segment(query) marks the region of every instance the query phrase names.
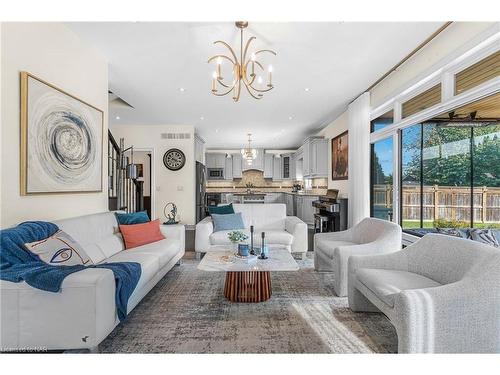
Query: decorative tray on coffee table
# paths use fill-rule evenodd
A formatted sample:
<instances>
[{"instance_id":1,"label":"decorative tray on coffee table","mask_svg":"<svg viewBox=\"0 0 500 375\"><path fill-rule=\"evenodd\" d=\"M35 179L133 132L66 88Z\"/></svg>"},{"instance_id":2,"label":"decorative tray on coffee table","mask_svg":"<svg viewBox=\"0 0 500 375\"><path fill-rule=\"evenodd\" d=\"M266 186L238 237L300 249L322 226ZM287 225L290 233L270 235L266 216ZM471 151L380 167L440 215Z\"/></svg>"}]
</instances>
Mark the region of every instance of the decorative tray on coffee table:
<instances>
[{"instance_id":1,"label":"decorative tray on coffee table","mask_svg":"<svg viewBox=\"0 0 500 375\"><path fill-rule=\"evenodd\" d=\"M256 260L257 260L257 256L254 255L242 256L237 253L234 253L233 255L235 260L239 262L243 262L250 263Z\"/></svg>"}]
</instances>

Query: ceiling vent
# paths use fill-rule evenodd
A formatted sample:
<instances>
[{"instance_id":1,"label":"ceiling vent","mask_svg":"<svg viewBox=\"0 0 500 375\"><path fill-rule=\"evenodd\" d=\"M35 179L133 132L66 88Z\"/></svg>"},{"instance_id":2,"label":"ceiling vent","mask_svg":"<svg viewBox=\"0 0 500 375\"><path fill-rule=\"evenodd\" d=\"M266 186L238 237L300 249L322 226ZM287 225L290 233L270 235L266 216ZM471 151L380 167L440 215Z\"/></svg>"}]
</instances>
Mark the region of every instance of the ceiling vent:
<instances>
[{"instance_id":1,"label":"ceiling vent","mask_svg":"<svg viewBox=\"0 0 500 375\"><path fill-rule=\"evenodd\" d=\"M161 133L161 139L177 140L181 139L191 139L191 134L189 133Z\"/></svg>"},{"instance_id":2,"label":"ceiling vent","mask_svg":"<svg viewBox=\"0 0 500 375\"><path fill-rule=\"evenodd\" d=\"M131 108L133 109L134 107L117 95L111 91L108 90L108 100L111 107Z\"/></svg>"}]
</instances>

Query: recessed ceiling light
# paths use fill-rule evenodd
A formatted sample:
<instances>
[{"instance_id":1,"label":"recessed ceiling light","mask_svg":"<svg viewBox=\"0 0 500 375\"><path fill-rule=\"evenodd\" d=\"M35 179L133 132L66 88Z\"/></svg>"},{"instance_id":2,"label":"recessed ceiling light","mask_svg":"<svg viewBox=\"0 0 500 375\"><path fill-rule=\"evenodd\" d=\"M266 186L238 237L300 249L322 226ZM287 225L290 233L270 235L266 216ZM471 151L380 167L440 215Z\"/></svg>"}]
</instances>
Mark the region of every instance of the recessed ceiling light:
<instances>
[{"instance_id":1,"label":"recessed ceiling light","mask_svg":"<svg viewBox=\"0 0 500 375\"><path fill-rule=\"evenodd\" d=\"M218 133L219 131L219 129L215 129L215 132Z\"/></svg>"},{"instance_id":2,"label":"recessed ceiling light","mask_svg":"<svg viewBox=\"0 0 500 375\"><path fill-rule=\"evenodd\" d=\"M303 89L305 90L303 91L309 92L310 90L311 89L307 87Z\"/></svg>"},{"instance_id":3,"label":"recessed ceiling light","mask_svg":"<svg viewBox=\"0 0 500 375\"><path fill-rule=\"evenodd\" d=\"M118 116L115 117L116 120L120 120L120 117Z\"/></svg>"},{"instance_id":4,"label":"recessed ceiling light","mask_svg":"<svg viewBox=\"0 0 500 375\"><path fill-rule=\"evenodd\" d=\"M185 88L181 87L179 89L180 92L184 92L185 90Z\"/></svg>"},{"instance_id":5,"label":"recessed ceiling light","mask_svg":"<svg viewBox=\"0 0 500 375\"><path fill-rule=\"evenodd\" d=\"M291 116L289 116L288 119L291 120L294 118Z\"/></svg>"},{"instance_id":6,"label":"recessed ceiling light","mask_svg":"<svg viewBox=\"0 0 500 375\"><path fill-rule=\"evenodd\" d=\"M204 118L203 115L202 117L201 115L200 120L202 120L203 122Z\"/></svg>"}]
</instances>

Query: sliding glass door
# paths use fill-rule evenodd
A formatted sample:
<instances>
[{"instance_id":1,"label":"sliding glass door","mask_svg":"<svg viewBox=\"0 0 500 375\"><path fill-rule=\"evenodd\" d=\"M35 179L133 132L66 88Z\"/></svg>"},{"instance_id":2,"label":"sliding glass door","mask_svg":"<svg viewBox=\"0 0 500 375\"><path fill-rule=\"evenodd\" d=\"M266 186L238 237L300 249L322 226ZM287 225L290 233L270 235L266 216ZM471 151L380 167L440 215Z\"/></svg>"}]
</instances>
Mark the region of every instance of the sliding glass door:
<instances>
[{"instance_id":1,"label":"sliding glass door","mask_svg":"<svg viewBox=\"0 0 500 375\"><path fill-rule=\"evenodd\" d=\"M403 129L401 133L401 224L404 229L441 227L445 228L472 227L491 228L500 227L500 125L496 123L485 126L465 126L451 122L434 122L430 121Z\"/></svg>"},{"instance_id":2,"label":"sliding glass door","mask_svg":"<svg viewBox=\"0 0 500 375\"><path fill-rule=\"evenodd\" d=\"M374 217L391 221L393 216L393 138L392 137L373 143L371 147L371 217Z\"/></svg>"}]
</instances>

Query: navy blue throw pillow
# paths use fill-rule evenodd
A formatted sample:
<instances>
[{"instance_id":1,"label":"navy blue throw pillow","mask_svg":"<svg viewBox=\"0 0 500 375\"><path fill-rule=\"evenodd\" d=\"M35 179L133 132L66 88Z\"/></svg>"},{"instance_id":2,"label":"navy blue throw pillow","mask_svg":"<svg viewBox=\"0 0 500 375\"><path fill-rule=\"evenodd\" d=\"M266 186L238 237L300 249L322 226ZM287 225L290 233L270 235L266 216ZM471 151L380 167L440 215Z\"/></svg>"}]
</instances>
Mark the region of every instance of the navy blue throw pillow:
<instances>
[{"instance_id":1,"label":"navy blue throw pillow","mask_svg":"<svg viewBox=\"0 0 500 375\"><path fill-rule=\"evenodd\" d=\"M210 215L215 214L223 215L230 214L234 214L235 212L232 203L231 203L227 205L213 206L208 206L208 210Z\"/></svg>"},{"instance_id":2,"label":"navy blue throw pillow","mask_svg":"<svg viewBox=\"0 0 500 375\"><path fill-rule=\"evenodd\" d=\"M142 212L128 213L124 214L118 213L116 213L117 220L119 224L124 225L137 224L146 223L150 221L150 220L147 214L147 211L140 211Z\"/></svg>"}]
</instances>

